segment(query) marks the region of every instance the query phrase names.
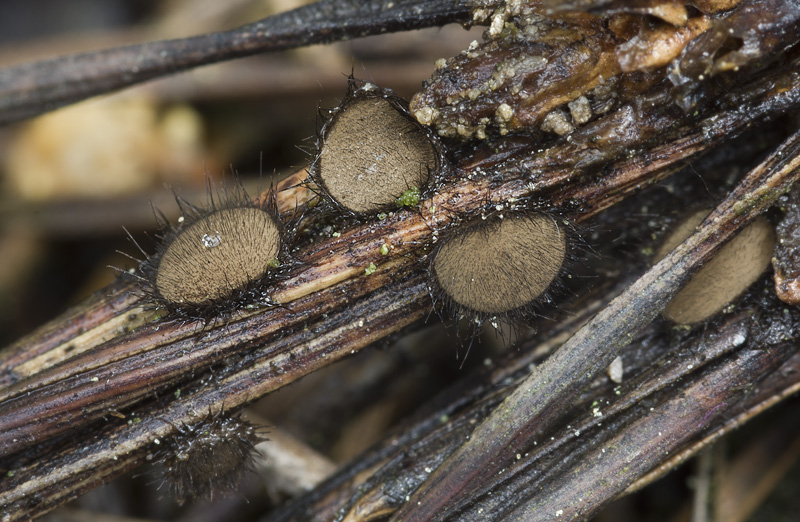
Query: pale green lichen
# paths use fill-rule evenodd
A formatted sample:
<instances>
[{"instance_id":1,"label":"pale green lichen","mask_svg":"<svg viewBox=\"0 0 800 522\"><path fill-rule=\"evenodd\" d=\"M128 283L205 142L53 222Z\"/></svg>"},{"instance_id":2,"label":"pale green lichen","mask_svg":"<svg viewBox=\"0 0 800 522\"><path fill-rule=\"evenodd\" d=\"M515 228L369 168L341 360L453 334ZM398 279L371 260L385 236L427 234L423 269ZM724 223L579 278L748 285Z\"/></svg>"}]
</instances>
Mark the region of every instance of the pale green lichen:
<instances>
[{"instance_id":1,"label":"pale green lichen","mask_svg":"<svg viewBox=\"0 0 800 522\"><path fill-rule=\"evenodd\" d=\"M419 187L412 187L404 192L396 201L397 207L414 207L418 205L420 201L421 197L421 193Z\"/></svg>"},{"instance_id":2,"label":"pale green lichen","mask_svg":"<svg viewBox=\"0 0 800 522\"><path fill-rule=\"evenodd\" d=\"M365 269L365 273L366 275L370 275L375 272L377 268L375 264L374 263L370 263L370 265Z\"/></svg>"},{"instance_id":3,"label":"pale green lichen","mask_svg":"<svg viewBox=\"0 0 800 522\"><path fill-rule=\"evenodd\" d=\"M766 201L777 199L786 190L780 190L770 187L766 187L757 190L753 193L745 197L741 200L735 203L733 209L737 216L741 216L746 214Z\"/></svg>"},{"instance_id":4,"label":"pale green lichen","mask_svg":"<svg viewBox=\"0 0 800 522\"><path fill-rule=\"evenodd\" d=\"M272 258L268 263L268 265L272 268L279 268L281 265L280 261L276 258Z\"/></svg>"},{"instance_id":5,"label":"pale green lichen","mask_svg":"<svg viewBox=\"0 0 800 522\"><path fill-rule=\"evenodd\" d=\"M388 255L389 253L389 246L385 243L381 245L380 249L380 253L383 255Z\"/></svg>"}]
</instances>

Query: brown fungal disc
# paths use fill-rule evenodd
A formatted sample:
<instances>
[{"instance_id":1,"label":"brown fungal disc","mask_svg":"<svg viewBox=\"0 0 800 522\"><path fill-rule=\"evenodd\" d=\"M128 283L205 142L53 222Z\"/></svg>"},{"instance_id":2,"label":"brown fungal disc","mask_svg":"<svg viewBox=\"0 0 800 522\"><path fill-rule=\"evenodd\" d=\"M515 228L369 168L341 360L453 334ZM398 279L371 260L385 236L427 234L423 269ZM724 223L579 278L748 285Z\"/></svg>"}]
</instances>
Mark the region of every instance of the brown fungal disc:
<instances>
[{"instance_id":1,"label":"brown fungal disc","mask_svg":"<svg viewBox=\"0 0 800 522\"><path fill-rule=\"evenodd\" d=\"M175 303L201 304L229 296L260 278L267 272L280 250L280 231L274 217L263 209L251 207L240 207L217 210L190 225L176 236L166 249L158 264L155 280L156 291L166 300Z\"/></svg>"},{"instance_id":2,"label":"brown fungal disc","mask_svg":"<svg viewBox=\"0 0 800 522\"><path fill-rule=\"evenodd\" d=\"M549 216L537 215L501 218L468 230L447 240L438 250L432 265L436 280L444 293L455 303L475 312L490 314L501 314L530 304L544 293L560 271L566 256L566 238L558 226Z\"/></svg>"},{"instance_id":3,"label":"brown fungal disc","mask_svg":"<svg viewBox=\"0 0 800 522\"><path fill-rule=\"evenodd\" d=\"M388 101L380 96L354 100L338 112L326 137L320 153L318 179L329 195L342 206L356 213L375 212L391 204L407 190L414 187L422 187L427 183L430 171L436 169L437 155L436 150L428 137L415 122L411 121Z\"/></svg>"},{"instance_id":4,"label":"brown fungal disc","mask_svg":"<svg viewBox=\"0 0 800 522\"><path fill-rule=\"evenodd\" d=\"M773 228L766 218L761 216L731 240L707 263L673 299L663 311L665 317L679 324L692 324L706 319L717 313L746 290L769 266L775 243L775 234ZM693 233L695 229L710 212L703 210L692 215L677 227L669 236L657 253L656 259L661 259Z\"/></svg>"}]
</instances>

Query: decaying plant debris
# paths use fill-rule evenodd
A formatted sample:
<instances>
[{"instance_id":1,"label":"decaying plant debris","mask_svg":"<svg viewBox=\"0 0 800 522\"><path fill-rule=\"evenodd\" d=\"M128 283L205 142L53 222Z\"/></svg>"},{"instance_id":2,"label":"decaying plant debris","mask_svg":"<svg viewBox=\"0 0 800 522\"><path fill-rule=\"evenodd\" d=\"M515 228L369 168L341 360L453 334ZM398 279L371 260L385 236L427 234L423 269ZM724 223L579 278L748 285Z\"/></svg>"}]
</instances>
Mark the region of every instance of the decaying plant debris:
<instances>
[{"instance_id":1,"label":"decaying plant debris","mask_svg":"<svg viewBox=\"0 0 800 522\"><path fill-rule=\"evenodd\" d=\"M299 262L267 290L280 307L249 310L205 324L160 317L135 295L135 282L124 279L0 353L0 508L8 521L38 515L150 460L160 441L211 412L234 411L264 395L422 319L430 314L425 257L440 231L486 213L538 207L576 223L601 218L629 196L665 178L706 152L718 153L717 166L740 160L732 140L746 132L772 132L782 142L764 148L767 158L746 158L753 166L692 237L637 280L609 278L604 289L576 298L574 317L522 344L507 359L477 375L466 376L393 434L314 491L272 514L270 520L566 520L587 518L648 475L678 464L699 447L797 389L800 361L797 354L798 315L786 278L797 276L796 255L784 245L776 257L778 295L765 275L737 305L702 327L675 331L655 318L680 287L726 240L778 201L787 213L778 232L793 241L797 196L785 197L800 172L800 136L784 117L800 105L800 56L795 44L800 28L800 5L790 0L677 2L650 0L633 3L597 0L581 2L519 1L466 3L398 0L375 16L366 2L356 24L342 22L360 8L351 3L326 0L301 9L303 17L276 36L261 32L256 38L269 50L372 33L453 22L487 24L485 41L438 63L432 77L411 102L411 113L445 137L457 171L414 211L399 211L381 220L351 221L338 237L312 241L293 254ZM150 44L153 60L143 74L119 75L143 46L0 70L0 119L6 121L173 70L240 55L256 48L235 39L236 29L214 49L210 37ZM306 174L300 171L279 186L278 209L290 216L304 210L313 193L298 184ZM630 378L618 386L599 375L620 353ZM73 68L62 89L30 87L30 78L62 75L65 64ZM95 61L105 65L107 77L81 76ZM260 22L266 28L291 15ZM175 51L181 63L162 59ZM297 28L309 16L316 25Z\"/></svg>"}]
</instances>

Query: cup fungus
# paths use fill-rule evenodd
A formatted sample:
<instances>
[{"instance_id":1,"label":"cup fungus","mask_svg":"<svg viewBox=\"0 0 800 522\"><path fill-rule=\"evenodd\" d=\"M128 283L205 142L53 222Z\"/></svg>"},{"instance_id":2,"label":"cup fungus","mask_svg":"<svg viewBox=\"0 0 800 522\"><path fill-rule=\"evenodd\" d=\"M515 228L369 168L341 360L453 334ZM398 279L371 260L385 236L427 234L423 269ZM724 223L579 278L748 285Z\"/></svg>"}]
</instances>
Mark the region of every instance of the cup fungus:
<instances>
[{"instance_id":1,"label":"cup fungus","mask_svg":"<svg viewBox=\"0 0 800 522\"><path fill-rule=\"evenodd\" d=\"M254 459L258 452L254 445L265 439L261 434L259 428L236 415L219 413L209 413L195 423L178 427L174 436L164 442L163 448L158 452L158 458L163 468L163 479L170 489L176 501L181 504L186 500L196 498L211 499L215 496L235 493L238 489L245 472L252 469Z\"/></svg>"},{"instance_id":2,"label":"cup fungus","mask_svg":"<svg viewBox=\"0 0 800 522\"><path fill-rule=\"evenodd\" d=\"M370 84L358 84L351 79L350 89L345 99L332 115L321 131L317 156L310 169L312 178L337 205L354 214L371 214L393 206L407 191L426 187L432 175L440 171L444 162L436 137L412 118L408 112L406 103L389 91Z\"/></svg>"},{"instance_id":3,"label":"cup fungus","mask_svg":"<svg viewBox=\"0 0 800 522\"><path fill-rule=\"evenodd\" d=\"M492 218L461 230L444 240L434 253L431 265L431 274L434 284L448 303L461 312L468 312L483 318L504 315L520 318L530 312L529 307L543 297L561 270L567 256L567 244L565 234L554 219L544 214L523 214Z\"/></svg>"},{"instance_id":4,"label":"cup fungus","mask_svg":"<svg viewBox=\"0 0 800 522\"><path fill-rule=\"evenodd\" d=\"M716 314L745 291L769 266L775 243L775 235L773 227L765 217L761 216L721 248L718 253L697 272L689 282L672 300L666 307L663 313L665 317L679 324L693 324L707 319ZM706 209L694 213L680 224L668 236L656 254L656 259L661 259L693 233L697 226L703 221L710 211Z\"/></svg>"},{"instance_id":5,"label":"cup fungus","mask_svg":"<svg viewBox=\"0 0 800 522\"><path fill-rule=\"evenodd\" d=\"M253 291L280 262L284 246L282 225L274 207L274 196L267 197L263 204L253 203L240 188L241 193L218 208L212 203L210 210L201 210L182 203L186 221L176 227L169 227L156 256L142 263L141 271L144 275L145 290L160 306L188 317L205 317L233 309L244 300L253 297Z\"/></svg>"}]
</instances>

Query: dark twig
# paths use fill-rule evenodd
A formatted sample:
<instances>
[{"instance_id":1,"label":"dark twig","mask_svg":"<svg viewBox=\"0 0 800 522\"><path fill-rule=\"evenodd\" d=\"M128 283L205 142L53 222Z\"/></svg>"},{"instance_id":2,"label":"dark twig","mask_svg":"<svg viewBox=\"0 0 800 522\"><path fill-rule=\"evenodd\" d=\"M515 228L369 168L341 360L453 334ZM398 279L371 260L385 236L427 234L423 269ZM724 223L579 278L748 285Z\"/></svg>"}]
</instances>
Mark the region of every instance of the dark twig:
<instances>
[{"instance_id":1,"label":"dark twig","mask_svg":"<svg viewBox=\"0 0 800 522\"><path fill-rule=\"evenodd\" d=\"M445 186L429 201L423 202L421 214L401 212L392 218L348 230L338 238L315 245L302 254L303 264L277 286L273 295L278 302L288 303L356 276L372 263L379 266L393 259L398 270L412 262L408 256L430 242L432 231L443 227L460 214L479 212L488 202L528 198L564 187L571 196L568 205L577 200L585 210L577 219L589 218L614 200L674 170L675 164L714 144L716 139L743 131L750 120L744 117L728 122L726 109L707 120L727 122L715 133L699 133L688 125L676 140L657 149L653 169L625 159L603 179L577 193L571 192L570 183L582 177L582 171L563 164L548 170L546 175L535 177L524 171L506 172L504 164L497 167L504 174L500 183L490 181L492 173ZM0 441L9 445L6 451L18 451L75 427L76 421L87 422L110 409L119 409L142 398L150 387L174 384L190 371L219 362L236 350L244 350L253 341L245 336L235 339L228 334L206 344L207 353L196 348L179 364L143 368L137 357L163 361L196 345L194 339L204 329L200 324L164 324L155 323L107 343L97 350L88 351L60 365L53 366L58 357L70 356L68 339L59 337L60 344L46 343L48 354L39 347L32 350L48 363L44 366L12 359L0 369L8 380L31 377L0 391L0 433ZM321 293L308 307L309 315L274 310L261 314L263 342L283 329L294 328L330 309ZM749 113L751 118L763 118L795 101L800 90L798 85L794 90L762 93L758 88ZM536 172L546 167L549 158L566 156L563 150L582 146L574 140L553 147L530 161ZM134 382L148 382L149 387L121 387L117 393L108 393L105 374L110 372L118 383L125 371ZM31 411L51 411L57 406L61 415L44 417L30 423ZM220 319L220 325L212 331L230 328L236 324ZM393 246L390 256L379 254L382 244ZM26 346L17 344L10 352L27 353ZM603 133L604 120L598 120L594 128ZM288 197L282 198L295 202L295 193ZM72 396L80 389L80 401ZM623 146L636 146L635 142L628 141ZM608 118L613 126L615 119L613 114ZM554 201L565 200L554 194ZM772 86L772 78L764 82Z\"/></svg>"},{"instance_id":2,"label":"dark twig","mask_svg":"<svg viewBox=\"0 0 800 522\"><path fill-rule=\"evenodd\" d=\"M535 504L544 519L561 510L565 517L584 517L620 493L620 484L645 473L669 456L692 453L749 417L777 397L784 396L799 384L794 370L800 363L795 344L799 315L795 312L776 319L773 312L784 307L773 295L762 296L761 288L770 286L766 276L734 312L711 324L704 332L678 337L663 334L665 322L656 322L622 353L631 376L619 385L603 377L593 383L592 389L573 402L563 402L558 422L534 441L502 473L488 477L463 508L436 514L451 520L501 521L511 519L510 513ZM483 420L545 356L558 348L560 338L588 318L597 307L588 306L578 316L548 333L543 344L525 343L505 361L460 381L425 407L418 420L387 436L381 444L310 493L268 517L269 522L286 522L290 520L366 520L380 513L387 516L406 502L406 496L426 481L427 475L419 470L434 468L465 439L471 437L477 421ZM625 465L625 473L607 474L608 468ZM378 469L370 477L361 472L364 468ZM623 452L638 452L633 462ZM715 393L704 391L713 380ZM448 416L448 424L440 423L442 416ZM664 410L677 408L677 415Z\"/></svg>"},{"instance_id":3,"label":"dark twig","mask_svg":"<svg viewBox=\"0 0 800 522\"><path fill-rule=\"evenodd\" d=\"M204 65L265 52L270 52L376 34L470 21L470 1L464 0L443 2L432 0L371 0L359 1L337 0L321 0L315 3L231 30L187 38L146 43L75 55L15 66L0 70L0 125L31 117L67 104L173 73Z\"/></svg>"},{"instance_id":4,"label":"dark twig","mask_svg":"<svg viewBox=\"0 0 800 522\"><path fill-rule=\"evenodd\" d=\"M309 328L284 337L261 348L252 350L226 371L200 379L181 393L181 397L168 405L157 401L130 412L126 417L132 421L110 417L82 440L78 452L67 449L62 453L49 454L28 464L25 459L10 468L12 472L2 477L0 505L9 516L7 520L24 520L47 511L112 478L145 462L147 454L158 451L160 440L171 435L176 426L193 423L206 412L231 410L298 378L301 374L318 369L424 316L429 305L422 278L400 280L339 314L314 324ZM407 297L396 299L399 287L405 289ZM364 321L370 330L367 335L357 321ZM37 503L29 503L29 498L38 498Z\"/></svg>"},{"instance_id":5,"label":"dark twig","mask_svg":"<svg viewBox=\"0 0 800 522\"><path fill-rule=\"evenodd\" d=\"M550 425L561 414L558 406L576 396L592 378L609 365L621 348L629 343L638 332L658 315L667 303L689 279L724 243L787 192L800 173L800 133L795 133L761 164L750 172L742 181L699 227L697 231L602 311L541 366L477 428L471 439L455 452L413 496L405 508L395 515L394 520L417 521L436 519L441 514L458 508L486 478L500 472L528 443ZM631 481L627 482L619 485L624 489Z\"/></svg>"},{"instance_id":6,"label":"dark twig","mask_svg":"<svg viewBox=\"0 0 800 522\"><path fill-rule=\"evenodd\" d=\"M554 481L552 488L531 497L507 514L507 520L523 520L538 521L551 520L554 514L560 512L567 520L588 518L597 513L601 507L623 492L634 479L656 466L667 455L679 449L694 437L697 432L743 412L744 408L755 406L751 389L773 372L796 367L796 360L783 366L796 351L794 341L780 344L767 351L753 350L740 350L724 364L713 367L699 378L676 390L648 413L633 421L617 434L604 442L602 449L586 454L584 459L561 471L562 480ZM762 394L756 399L767 400Z\"/></svg>"},{"instance_id":7,"label":"dark twig","mask_svg":"<svg viewBox=\"0 0 800 522\"><path fill-rule=\"evenodd\" d=\"M450 180L415 213L405 211L379 222L348 226L338 238L320 240L299 253L302 263L290 269L271 295L286 307L245 312L234 318L223 318L207 327L163 319L120 335L110 327L112 319L125 321L137 299L126 300L126 285L116 289L116 305L98 296L94 303L19 343L0 364L3 379L16 384L0 391L0 442L3 446L0 504L18 519L38 514L136 466L182 423L191 422L200 411L234 409L397 330L428 312L430 305L423 280L424 256L434 231L445 228L459 218L476 216L494 202L537 201L580 222L629 194L673 172L680 162L741 132L750 124L770 119L797 107L800 90L789 62L776 78L763 78L749 85L731 87L731 96L686 117L672 105L669 91L663 88L640 107L621 107L642 117L631 119L621 112L604 115L541 152L536 145L521 149L503 165L489 160L477 167L462 165L466 178ZM258 52L385 31L469 20L467 2L399 1L390 9L382 2L325 1L229 32L94 53L0 71L0 120L12 121L91 95L201 64ZM532 397L540 415L527 419L529 411L506 407L512 437L511 454L554 417L630 337L653 317L694 268L752 215L769 204L786 184L778 178L748 187L746 179L736 195L751 197L734 205L730 198L718 224L708 223L683 251L691 254L672 269L662 263L627 293L628 305L615 304L600 316L609 322L591 324L532 377L542 380L543 397ZM499 412L475 432L477 441L498 435L493 426ZM80 338L82 327L105 328L110 337ZM458 494L468 496L480 491L480 484L465 475L468 488ZM508 400L523 408L530 406L523 390ZM363 270L372 262L380 268L368 277ZM628 122L627 133L616 133L619 120ZM378 254L383 243L393 247L390 256ZM429 503L420 512L420 519L433 516ZM543 423L526 432L521 427L538 419ZM624 159L633 148L642 154L632 159ZM490 463L501 467L503 458L489 458ZM180 398L166 392L179 387Z\"/></svg>"}]
</instances>

